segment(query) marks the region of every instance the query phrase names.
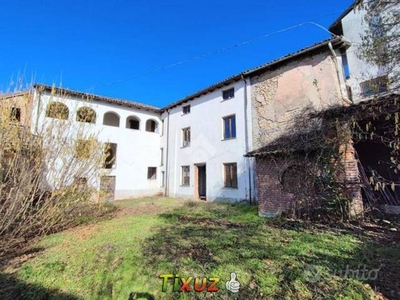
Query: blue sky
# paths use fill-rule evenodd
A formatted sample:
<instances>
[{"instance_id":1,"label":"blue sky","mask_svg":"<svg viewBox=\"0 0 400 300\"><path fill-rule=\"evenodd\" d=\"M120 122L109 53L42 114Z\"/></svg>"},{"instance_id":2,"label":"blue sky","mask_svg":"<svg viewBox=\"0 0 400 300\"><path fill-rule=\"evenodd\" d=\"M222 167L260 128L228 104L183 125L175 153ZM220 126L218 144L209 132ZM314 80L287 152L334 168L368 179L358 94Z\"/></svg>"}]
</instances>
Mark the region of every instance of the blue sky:
<instances>
[{"instance_id":1,"label":"blue sky","mask_svg":"<svg viewBox=\"0 0 400 300\"><path fill-rule=\"evenodd\" d=\"M320 28L310 25L302 26L224 51L217 51L303 22L313 21L327 27L351 4L353 0L301 0L272 1L268 0L228 1L189 1L177 0L163 1L141 0L80 0L47 1L31 0L3 1L0 11L0 27L2 42L0 48L1 65L0 80L0 92L15 88L16 82L53 84L71 89L146 103L160 107L177 100L234 74L259 65L329 37L328 33ZM200 59L192 59L205 53L214 53ZM162 68L181 61L186 63L167 68Z\"/></svg>"}]
</instances>

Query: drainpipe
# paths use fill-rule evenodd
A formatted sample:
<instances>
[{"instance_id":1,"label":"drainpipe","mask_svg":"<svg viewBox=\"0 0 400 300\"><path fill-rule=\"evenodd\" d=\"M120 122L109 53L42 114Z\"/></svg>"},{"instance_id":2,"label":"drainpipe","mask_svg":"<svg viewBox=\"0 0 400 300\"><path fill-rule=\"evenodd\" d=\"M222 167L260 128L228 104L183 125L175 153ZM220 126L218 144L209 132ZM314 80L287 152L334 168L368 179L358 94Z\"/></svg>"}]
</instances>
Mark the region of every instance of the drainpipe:
<instances>
[{"instance_id":1,"label":"drainpipe","mask_svg":"<svg viewBox=\"0 0 400 300\"><path fill-rule=\"evenodd\" d=\"M168 113L167 120L167 131L166 152L166 157L165 176L165 196L169 196L169 187L168 180L169 176L168 172L169 168L169 136L170 114L169 109L167 109L167 115Z\"/></svg>"},{"instance_id":2,"label":"drainpipe","mask_svg":"<svg viewBox=\"0 0 400 300\"><path fill-rule=\"evenodd\" d=\"M332 54L337 76L340 87L340 93L343 100L348 104L352 104L352 103L343 92L342 86L342 82L339 70L339 65L337 60L335 51L334 50L331 41L330 43L329 41L328 46Z\"/></svg>"},{"instance_id":3,"label":"drainpipe","mask_svg":"<svg viewBox=\"0 0 400 300\"><path fill-rule=\"evenodd\" d=\"M244 114L245 142L245 151L247 155L247 153L249 149L248 136L248 125L247 120L248 122L247 115L247 101L248 103L247 94L247 82L244 77L245 76L241 75L241 79L243 80L244 84ZM248 174L249 178L248 177L249 183L249 199L251 205L252 203L252 188L251 171L250 158L246 158L248 170Z\"/></svg>"}]
</instances>

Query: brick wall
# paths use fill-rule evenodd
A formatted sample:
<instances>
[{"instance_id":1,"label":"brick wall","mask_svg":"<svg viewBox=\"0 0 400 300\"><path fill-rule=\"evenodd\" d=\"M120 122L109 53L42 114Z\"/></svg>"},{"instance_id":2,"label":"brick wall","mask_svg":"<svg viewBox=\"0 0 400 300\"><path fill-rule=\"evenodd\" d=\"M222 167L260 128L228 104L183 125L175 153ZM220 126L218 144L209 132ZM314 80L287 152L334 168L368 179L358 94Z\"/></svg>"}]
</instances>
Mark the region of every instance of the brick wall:
<instances>
[{"instance_id":1,"label":"brick wall","mask_svg":"<svg viewBox=\"0 0 400 300\"><path fill-rule=\"evenodd\" d=\"M265 216L271 216L279 215L280 213L289 209L295 197L294 194L285 192L281 183L281 176L283 171L288 167L294 163L294 160L285 158L283 159L278 158L274 161L257 157L256 159L257 185L259 209L259 214Z\"/></svg>"},{"instance_id":2,"label":"brick wall","mask_svg":"<svg viewBox=\"0 0 400 300\"><path fill-rule=\"evenodd\" d=\"M264 159L261 157L256 157L257 185L259 208L259 215L272 217L290 209L296 199L296 194L292 193L286 192L282 184L282 175L287 168L297 163L302 162L301 158L280 157L274 160L270 159ZM357 162L355 155L355 150L351 142L341 146L339 149L342 159L342 167L340 171L337 175L337 180L341 183L344 188L344 193L351 199L350 212L350 217L355 218L361 215L363 211L363 204L360 185L359 172ZM307 188L305 181L303 187Z\"/></svg>"}]
</instances>

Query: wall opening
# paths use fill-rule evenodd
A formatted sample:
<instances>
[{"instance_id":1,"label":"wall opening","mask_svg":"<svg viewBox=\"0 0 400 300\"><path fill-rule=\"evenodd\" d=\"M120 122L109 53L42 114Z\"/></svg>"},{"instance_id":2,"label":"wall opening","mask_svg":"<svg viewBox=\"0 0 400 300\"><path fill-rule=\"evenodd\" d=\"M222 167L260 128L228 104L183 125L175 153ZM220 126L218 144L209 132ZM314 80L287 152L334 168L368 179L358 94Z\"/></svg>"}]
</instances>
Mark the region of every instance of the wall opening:
<instances>
[{"instance_id":1,"label":"wall opening","mask_svg":"<svg viewBox=\"0 0 400 300\"><path fill-rule=\"evenodd\" d=\"M104 114L103 121L103 125L111 126L115 127L119 127L120 118L116 113L110 112L108 112Z\"/></svg>"}]
</instances>

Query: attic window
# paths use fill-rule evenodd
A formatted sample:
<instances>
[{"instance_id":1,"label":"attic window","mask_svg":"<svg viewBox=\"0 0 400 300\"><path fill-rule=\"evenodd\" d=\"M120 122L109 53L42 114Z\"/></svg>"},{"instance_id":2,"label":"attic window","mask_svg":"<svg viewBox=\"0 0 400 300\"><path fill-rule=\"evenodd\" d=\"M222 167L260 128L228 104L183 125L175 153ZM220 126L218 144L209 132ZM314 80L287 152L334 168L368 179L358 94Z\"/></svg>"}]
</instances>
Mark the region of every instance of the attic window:
<instances>
[{"instance_id":1,"label":"attic window","mask_svg":"<svg viewBox=\"0 0 400 300\"><path fill-rule=\"evenodd\" d=\"M226 90L222 91L222 96L223 100L227 100L233 98L234 98L234 88L233 88Z\"/></svg>"},{"instance_id":2,"label":"attic window","mask_svg":"<svg viewBox=\"0 0 400 300\"><path fill-rule=\"evenodd\" d=\"M183 106L183 107L182 111L183 109L183 114L189 114L190 112L190 107L191 109L190 105Z\"/></svg>"}]
</instances>

